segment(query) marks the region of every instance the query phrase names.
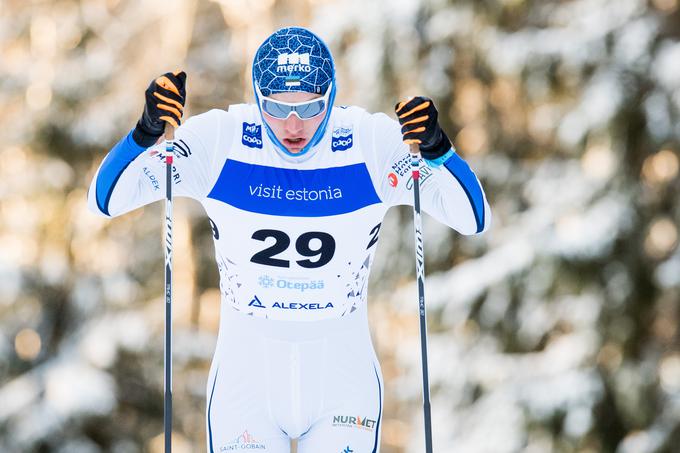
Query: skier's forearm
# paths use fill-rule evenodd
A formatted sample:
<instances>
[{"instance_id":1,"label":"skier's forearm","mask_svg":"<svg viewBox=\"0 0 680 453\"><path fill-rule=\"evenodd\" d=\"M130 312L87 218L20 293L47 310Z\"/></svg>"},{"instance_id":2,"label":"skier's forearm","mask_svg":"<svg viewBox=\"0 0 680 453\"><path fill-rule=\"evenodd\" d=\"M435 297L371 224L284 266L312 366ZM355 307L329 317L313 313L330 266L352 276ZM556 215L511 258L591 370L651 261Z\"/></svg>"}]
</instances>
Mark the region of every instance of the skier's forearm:
<instances>
[{"instance_id":1,"label":"skier's forearm","mask_svg":"<svg viewBox=\"0 0 680 453\"><path fill-rule=\"evenodd\" d=\"M424 207L427 212L463 234L475 234L480 233L488 229L491 218L491 212L482 187L478 179L467 163L452 149L439 159L427 161L428 171L432 173L431 187L427 187L427 178L424 178Z\"/></svg>"},{"instance_id":2,"label":"skier's forearm","mask_svg":"<svg viewBox=\"0 0 680 453\"><path fill-rule=\"evenodd\" d=\"M113 216L109 211L109 205L111 197L118 181L121 176L130 163L146 149L138 144L133 140L131 131L113 147L107 155L100 167L91 184L88 196L88 205L92 211L108 216Z\"/></svg>"},{"instance_id":3,"label":"skier's forearm","mask_svg":"<svg viewBox=\"0 0 680 453\"><path fill-rule=\"evenodd\" d=\"M480 184L478 180L465 161L457 155L448 137L438 122L438 112L432 100L426 97L419 96L402 101L395 106L395 112L401 127L402 138L405 144L417 145L421 156L428 166L424 167L422 176L423 192L422 196L424 210L439 220L463 234L475 234L484 231L488 226L490 218L490 211Z\"/></svg>"}]
</instances>

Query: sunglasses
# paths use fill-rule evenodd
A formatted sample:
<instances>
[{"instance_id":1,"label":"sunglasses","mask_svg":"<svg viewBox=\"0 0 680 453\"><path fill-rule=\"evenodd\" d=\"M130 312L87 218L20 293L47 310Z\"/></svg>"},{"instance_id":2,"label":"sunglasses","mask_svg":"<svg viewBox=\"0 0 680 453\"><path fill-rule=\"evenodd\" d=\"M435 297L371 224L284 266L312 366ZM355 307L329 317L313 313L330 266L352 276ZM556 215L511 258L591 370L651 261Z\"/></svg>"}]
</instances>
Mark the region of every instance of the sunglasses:
<instances>
[{"instance_id":1,"label":"sunglasses","mask_svg":"<svg viewBox=\"0 0 680 453\"><path fill-rule=\"evenodd\" d=\"M269 97L264 97L256 83L255 88L257 92L261 109L270 116L279 119L286 119L293 114L297 115L300 119L305 120L313 118L323 113L326 109L332 86L331 82L323 97L314 99L307 101L295 103L290 103L276 100Z\"/></svg>"}]
</instances>

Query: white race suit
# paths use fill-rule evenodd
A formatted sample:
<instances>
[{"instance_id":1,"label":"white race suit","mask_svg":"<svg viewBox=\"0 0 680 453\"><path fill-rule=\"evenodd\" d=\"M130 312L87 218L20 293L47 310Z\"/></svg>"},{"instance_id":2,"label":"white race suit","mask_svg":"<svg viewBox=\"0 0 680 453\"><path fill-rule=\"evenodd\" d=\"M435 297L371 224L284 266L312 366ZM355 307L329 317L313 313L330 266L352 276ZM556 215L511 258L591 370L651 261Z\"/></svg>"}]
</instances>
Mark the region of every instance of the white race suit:
<instances>
[{"instance_id":1,"label":"white race suit","mask_svg":"<svg viewBox=\"0 0 680 453\"><path fill-rule=\"evenodd\" d=\"M257 105L243 104L194 116L176 130L172 180L175 195L193 198L202 204L212 225L222 301L219 335L207 385L206 419L208 452L260 450L272 453L288 453L290 440L298 438L299 453L370 453L379 451L383 392L382 374L370 339L367 317L367 281L384 215L391 206L413 203L410 154L402 139L399 124L384 114L371 114L357 107L334 107L323 139L302 156L289 156L279 150L263 131L262 120ZM165 197L165 168L162 143L147 149L136 145L130 133L109 152L95 176L89 192L89 207L102 215L116 216ZM466 163L452 150L437 161L420 161L421 203L424 211L463 234L475 234L487 229L491 213L479 181Z\"/></svg>"}]
</instances>

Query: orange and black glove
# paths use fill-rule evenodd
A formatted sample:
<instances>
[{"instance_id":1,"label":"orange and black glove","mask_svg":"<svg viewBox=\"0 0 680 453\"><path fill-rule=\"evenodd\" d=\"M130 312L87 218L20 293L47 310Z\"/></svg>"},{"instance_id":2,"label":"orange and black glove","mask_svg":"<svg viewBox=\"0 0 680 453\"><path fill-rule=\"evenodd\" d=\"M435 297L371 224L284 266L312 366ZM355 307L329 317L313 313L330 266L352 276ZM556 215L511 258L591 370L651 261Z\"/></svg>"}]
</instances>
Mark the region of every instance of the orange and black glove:
<instances>
[{"instance_id":1,"label":"orange and black glove","mask_svg":"<svg viewBox=\"0 0 680 453\"><path fill-rule=\"evenodd\" d=\"M177 128L181 123L186 95L185 85L186 79L186 73L181 71L173 73L166 73L151 82L145 93L146 101L144 111L133 132L133 139L138 145L146 147L152 146L163 133L166 121Z\"/></svg>"},{"instance_id":2,"label":"orange and black glove","mask_svg":"<svg viewBox=\"0 0 680 453\"><path fill-rule=\"evenodd\" d=\"M452 147L450 140L438 124L438 113L431 99L419 96L408 99L399 103L394 108L400 124L404 142L408 144L418 144L420 152L422 157L429 160L434 160L446 154Z\"/></svg>"}]
</instances>

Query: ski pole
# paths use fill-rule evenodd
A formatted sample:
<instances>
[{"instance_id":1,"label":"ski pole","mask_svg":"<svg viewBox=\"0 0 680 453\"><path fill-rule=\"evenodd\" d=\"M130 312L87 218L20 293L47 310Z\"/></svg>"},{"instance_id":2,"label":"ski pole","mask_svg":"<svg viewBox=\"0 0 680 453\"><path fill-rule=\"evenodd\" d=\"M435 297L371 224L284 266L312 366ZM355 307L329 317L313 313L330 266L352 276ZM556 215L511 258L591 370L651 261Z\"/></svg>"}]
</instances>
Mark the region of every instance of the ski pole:
<instances>
[{"instance_id":1,"label":"ski pole","mask_svg":"<svg viewBox=\"0 0 680 453\"><path fill-rule=\"evenodd\" d=\"M166 207L165 214L166 218L165 229L165 314L164 371L164 431L165 453L171 453L172 445L172 221L172 171L174 152L174 128L170 123L166 123L164 132L165 144L166 182Z\"/></svg>"},{"instance_id":2,"label":"ski pole","mask_svg":"<svg viewBox=\"0 0 680 453\"><path fill-rule=\"evenodd\" d=\"M432 453L432 436L429 381L428 374L427 343L427 333L426 314L424 292L424 247L423 242L419 187L420 175L419 167L420 159L418 144L411 144L410 146L414 199L414 225L416 268L418 291L421 347L421 357L423 380L423 404L424 416L426 453Z\"/></svg>"}]
</instances>

